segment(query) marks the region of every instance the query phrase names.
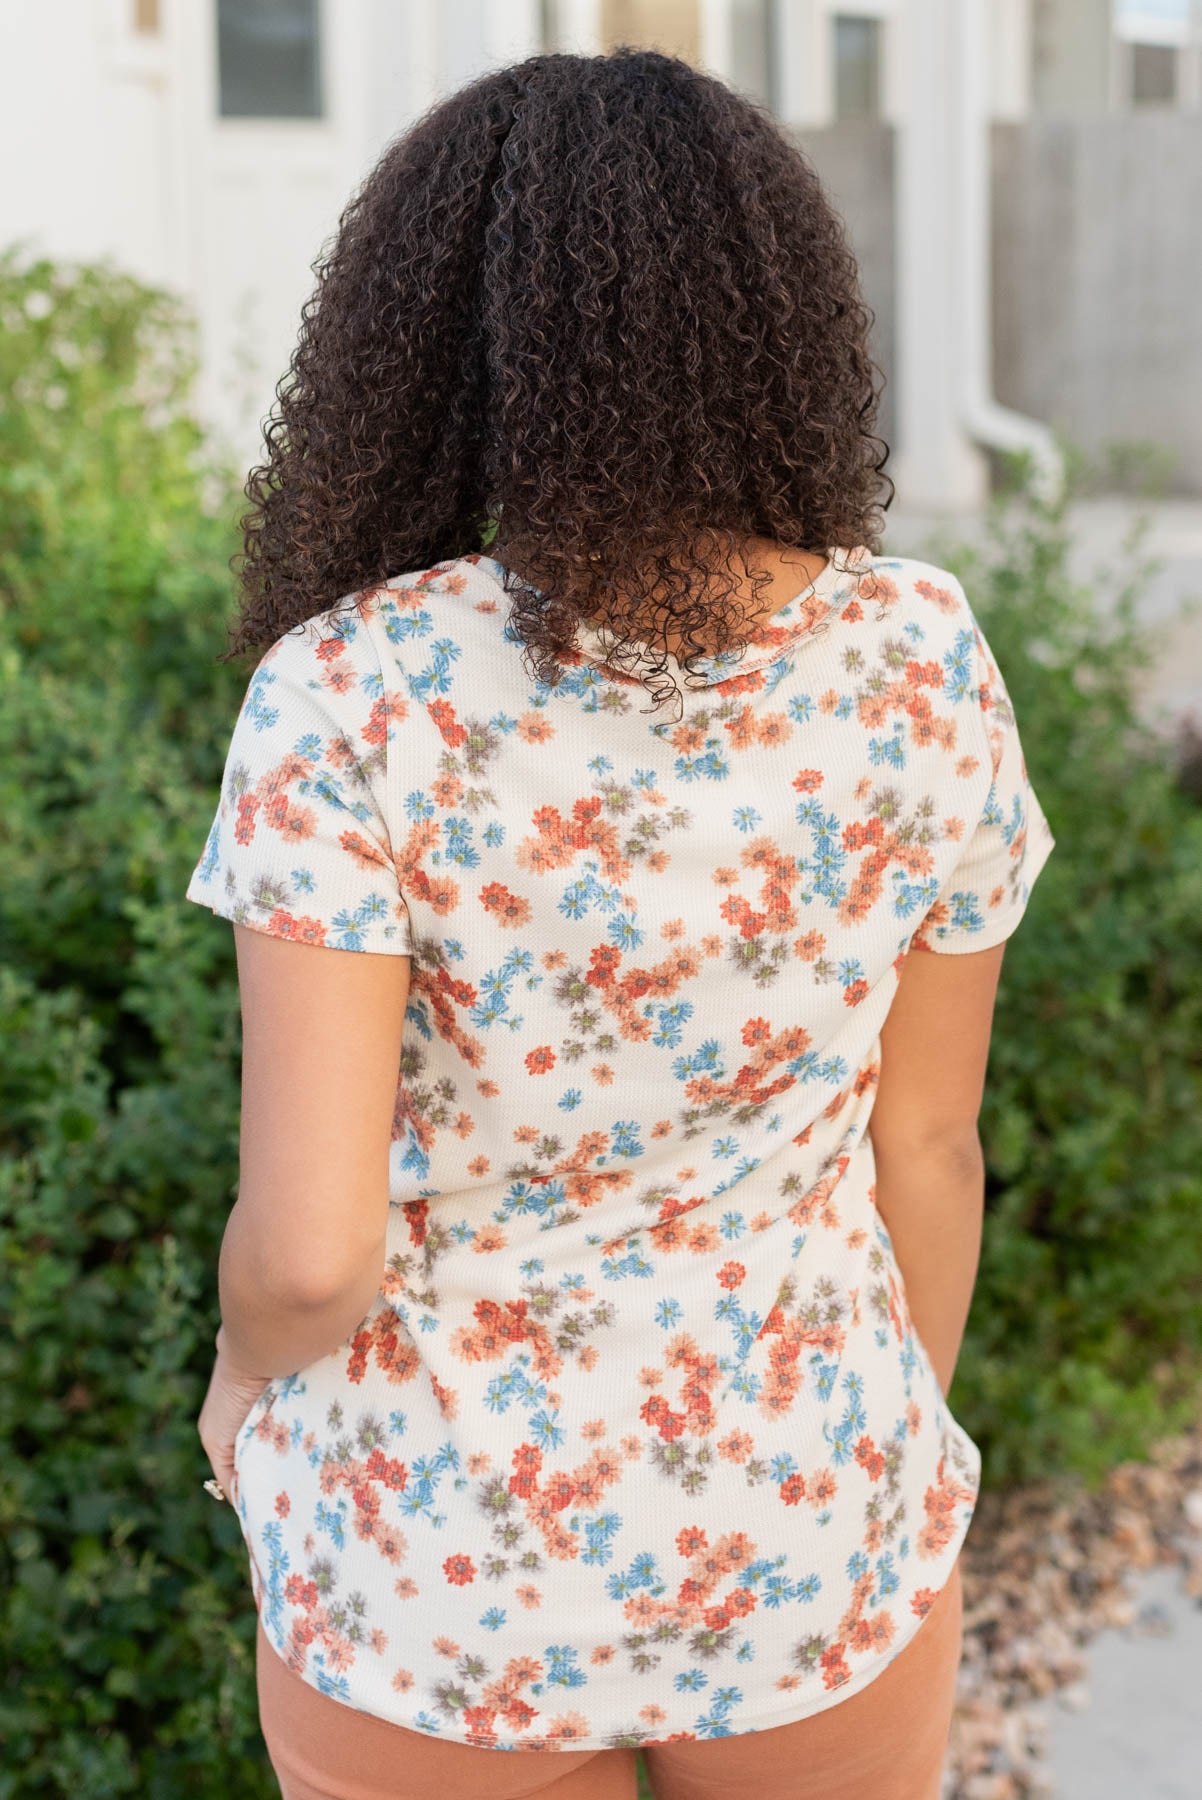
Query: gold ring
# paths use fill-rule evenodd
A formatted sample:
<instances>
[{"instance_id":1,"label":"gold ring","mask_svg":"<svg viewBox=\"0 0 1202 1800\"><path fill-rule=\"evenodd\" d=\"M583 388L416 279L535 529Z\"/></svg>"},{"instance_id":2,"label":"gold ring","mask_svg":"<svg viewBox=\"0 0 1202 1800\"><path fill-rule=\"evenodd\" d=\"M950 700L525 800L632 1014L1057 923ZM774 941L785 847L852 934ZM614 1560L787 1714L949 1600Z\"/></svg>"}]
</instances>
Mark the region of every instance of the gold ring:
<instances>
[{"instance_id":1,"label":"gold ring","mask_svg":"<svg viewBox=\"0 0 1202 1800\"><path fill-rule=\"evenodd\" d=\"M228 1497L219 1483L212 1477L203 1482L204 1489L218 1500L228 1501Z\"/></svg>"}]
</instances>

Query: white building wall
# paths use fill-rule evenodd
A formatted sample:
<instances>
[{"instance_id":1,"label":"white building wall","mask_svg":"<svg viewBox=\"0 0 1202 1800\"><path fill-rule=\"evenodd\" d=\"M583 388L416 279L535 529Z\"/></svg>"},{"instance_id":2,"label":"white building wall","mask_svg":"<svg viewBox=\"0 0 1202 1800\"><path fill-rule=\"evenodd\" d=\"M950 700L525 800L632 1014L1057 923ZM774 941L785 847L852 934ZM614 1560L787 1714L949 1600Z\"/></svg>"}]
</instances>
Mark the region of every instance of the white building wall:
<instances>
[{"instance_id":1,"label":"white building wall","mask_svg":"<svg viewBox=\"0 0 1202 1800\"><path fill-rule=\"evenodd\" d=\"M3 241L27 238L53 257L112 255L137 276L156 281L170 278L168 100L162 78L162 57L120 28L121 11L102 0L10 0L0 10L0 156L5 173L0 208Z\"/></svg>"},{"instance_id":2,"label":"white building wall","mask_svg":"<svg viewBox=\"0 0 1202 1800\"><path fill-rule=\"evenodd\" d=\"M261 424L295 343L302 305L315 283L311 266L337 225L340 211L387 144L436 99L487 66L519 59L540 47L539 0L326 0L322 7L324 116L318 120L220 118L218 111L215 0L160 0L160 30L155 36L135 32L133 0L5 0L0 7L0 157L8 174L0 198L0 241L66 260L108 259L146 281L177 289L194 308L200 336L200 411L241 463L257 456Z\"/></svg>"},{"instance_id":3,"label":"white building wall","mask_svg":"<svg viewBox=\"0 0 1202 1800\"><path fill-rule=\"evenodd\" d=\"M201 353L200 410L244 467L259 456L263 420L295 344L302 305L314 286L313 264L336 228L341 210L388 142L435 101L487 67L521 59L542 47L540 0L323 0L325 116L321 120L233 119L218 116L215 0L158 0L162 26L156 38L134 32L134 0L0 0L0 154L10 175L0 195L0 243L21 237L58 258L110 257L138 275L180 290L196 309ZM782 68L776 72L782 115L792 125L828 124L833 102L833 12L853 9L885 19L883 94L885 118L896 124L907 118L902 85L906 41L930 0L771 0ZM1012 118L1029 102L1021 77L1033 0L993 0L995 105ZM696 0L703 65L729 79L735 0ZM558 0L562 45L586 54L600 50L601 0ZM947 361L922 308L903 310L900 364L914 375L926 357ZM935 467L947 450L941 440L933 457L919 454L919 466ZM936 85L928 89L930 107L947 104Z\"/></svg>"},{"instance_id":4,"label":"white building wall","mask_svg":"<svg viewBox=\"0 0 1202 1800\"><path fill-rule=\"evenodd\" d=\"M371 64L365 48L366 0L346 0L323 9L322 69L325 115L319 120L219 118L215 37L210 0L179 0L170 10L169 51L182 140L180 211L186 222L188 266L184 284L196 307L201 331L202 369L201 403L206 416L223 427L241 461L255 454L260 422L296 340L301 306L315 283L311 265L337 225L339 212L371 162L381 118L364 100L361 72Z\"/></svg>"}]
</instances>

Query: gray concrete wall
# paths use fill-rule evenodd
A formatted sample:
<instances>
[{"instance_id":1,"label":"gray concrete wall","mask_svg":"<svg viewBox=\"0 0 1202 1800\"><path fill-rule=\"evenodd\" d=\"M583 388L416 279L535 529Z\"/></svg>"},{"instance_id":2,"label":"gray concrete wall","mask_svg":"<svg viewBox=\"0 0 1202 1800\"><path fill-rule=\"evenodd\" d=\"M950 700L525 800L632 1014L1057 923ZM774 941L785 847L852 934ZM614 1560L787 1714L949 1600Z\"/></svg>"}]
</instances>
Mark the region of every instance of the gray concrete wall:
<instances>
[{"instance_id":1,"label":"gray concrete wall","mask_svg":"<svg viewBox=\"0 0 1202 1800\"><path fill-rule=\"evenodd\" d=\"M871 339L872 355L887 377L879 415L878 431L892 444L894 425L893 377L894 361L894 263L893 130L888 125L848 122L821 129L797 129L791 134L816 169L831 200L846 223L859 265L863 295L876 316Z\"/></svg>"},{"instance_id":2,"label":"gray concrete wall","mask_svg":"<svg viewBox=\"0 0 1202 1800\"><path fill-rule=\"evenodd\" d=\"M1116 53L1112 0L1034 0L1031 15L1031 69L1034 104L1037 112L1104 112L1109 109L1112 77L1112 60Z\"/></svg>"},{"instance_id":3,"label":"gray concrete wall","mask_svg":"<svg viewBox=\"0 0 1202 1800\"><path fill-rule=\"evenodd\" d=\"M1062 426L1094 453L1118 441L1156 442L1175 458L1172 492L1202 495L1202 115L1153 109L1125 116L1080 118L1039 117L1023 123L994 125L994 315L996 392L1000 401Z\"/></svg>"},{"instance_id":4,"label":"gray concrete wall","mask_svg":"<svg viewBox=\"0 0 1202 1800\"><path fill-rule=\"evenodd\" d=\"M1173 462L1170 492L1202 497L1202 114L1150 109L1120 116L1044 116L993 126L994 388L999 401L1062 428L1095 457L1114 444L1156 444ZM879 428L891 443L894 424L893 141L890 127L850 123L792 134L817 169L847 226L860 263L864 294L876 314L872 351L887 377Z\"/></svg>"}]
</instances>

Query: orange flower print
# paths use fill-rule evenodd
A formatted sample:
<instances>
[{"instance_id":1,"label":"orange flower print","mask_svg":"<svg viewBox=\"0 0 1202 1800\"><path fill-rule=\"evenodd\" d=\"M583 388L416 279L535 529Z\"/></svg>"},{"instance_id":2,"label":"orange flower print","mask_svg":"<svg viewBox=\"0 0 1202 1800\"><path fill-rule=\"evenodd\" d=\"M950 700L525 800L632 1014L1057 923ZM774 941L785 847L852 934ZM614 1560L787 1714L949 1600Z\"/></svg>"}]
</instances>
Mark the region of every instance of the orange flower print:
<instances>
[{"instance_id":1,"label":"orange flower print","mask_svg":"<svg viewBox=\"0 0 1202 1800\"><path fill-rule=\"evenodd\" d=\"M553 727L543 714L536 712L529 712L521 716L516 723L517 734L523 741L533 744L548 743L554 735Z\"/></svg>"},{"instance_id":2,"label":"orange flower print","mask_svg":"<svg viewBox=\"0 0 1202 1800\"><path fill-rule=\"evenodd\" d=\"M466 728L457 719L454 708L447 702L439 700L429 703L427 710L446 743L453 748L457 748L466 740L467 734Z\"/></svg>"},{"instance_id":3,"label":"orange flower print","mask_svg":"<svg viewBox=\"0 0 1202 1800\"><path fill-rule=\"evenodd\" d=\"M919 579L914 582L914 591L935 604L945 613L954 614L959 610L959 603L954 593L948 588L941 587L924 579Z\"/></svg>"},{"instance_id":4,"label":"orange flower print","mask_svg":"<svg viewBox=\"0 0 1202 1800\"><path fill-rule=\"evenodd\" d=\"M503 882L492 882L484 885L480 890L480 899L486 911L493 915L498 922L516 930L528 924L532 914L532 908L529 900L513 894Z\"/></svg>"},{"instance_id":5,"label":"orange flower print","mask_svg":"<svg viewBox=\"0 0 1202 1800\"><path fill-rule=\"evenodd\" d=\"M546 1730L548 1741L559 1743L568 1743L588 1739L590 1735L590 1727L587 1719L582 1713L572 1712L557 1716L548 1721Z\"/></svg>"},{"instance_id":6,"label":"orange flower print","mask_svg":"<svg viewBox=\"0 0 1202 1800\"><path fill-rule=\"evenodd\" d=\"M848 1646L854 1653L862 1655L870 1652L879 1655L889 1648L895 1637L895 1622L888 1612L881 1611L869 1618L860 1619L853 1630Z\"/></svg>"},{"instance_id":7,"label":"orange flower print","mask_svg":"<svg viewBox=\"0 0 1202 1800\"><path fill-rule=\"evenodd\" d=\"M432 784L432 795L439 806L446 808L453 806L460 800L463 792L463 782L456 777L443 775Z\"/></svg>"}]
</instances>

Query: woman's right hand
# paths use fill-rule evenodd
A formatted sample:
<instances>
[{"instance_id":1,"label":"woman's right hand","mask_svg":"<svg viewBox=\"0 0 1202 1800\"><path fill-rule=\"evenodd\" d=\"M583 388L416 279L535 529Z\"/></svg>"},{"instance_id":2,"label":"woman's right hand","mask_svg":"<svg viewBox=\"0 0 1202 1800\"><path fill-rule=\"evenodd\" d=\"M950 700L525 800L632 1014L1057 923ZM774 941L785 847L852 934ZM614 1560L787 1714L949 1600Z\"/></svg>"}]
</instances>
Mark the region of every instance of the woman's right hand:
<instances>
[{"instance_id":1,"label":"woman's right hand","mask_svg":"<svg viewBox=\"0 0 1202 1800\"><path fill-rule=\"evenodd\" d=\"M231 1362L222 1345L219 1331L218 1349L205 1400L197 1420L197 1430L216 1479L233 1504L237 1505L236 1473L234 1463L234 1450L239 1432L270 1379L241 1369Z\"/></svg>"}]
</instances>

